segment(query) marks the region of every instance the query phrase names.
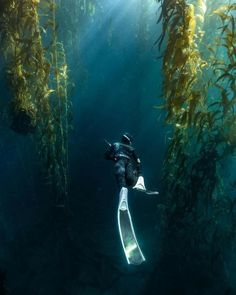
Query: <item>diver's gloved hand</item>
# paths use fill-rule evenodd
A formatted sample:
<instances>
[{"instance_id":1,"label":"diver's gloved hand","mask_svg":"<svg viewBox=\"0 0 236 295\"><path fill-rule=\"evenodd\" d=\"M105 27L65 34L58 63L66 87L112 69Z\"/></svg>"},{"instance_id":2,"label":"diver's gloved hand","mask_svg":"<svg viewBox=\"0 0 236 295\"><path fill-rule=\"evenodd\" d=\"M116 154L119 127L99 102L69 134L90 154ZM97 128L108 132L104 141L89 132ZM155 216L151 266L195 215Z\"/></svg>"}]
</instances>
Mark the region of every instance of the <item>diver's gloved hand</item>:
<instances>
[{"instance_id":1,"label":"diver's gloved hand","mask_svg":"<svg viewBox=\"0 0 236 295\"><path fill-rule=\"evenodd\" d=\"M133 185L133 189L142 190L144 190L145 192L146 188L144 183L144 179L143 176L139 176L139 177L136 184L135 185L134 187Z\"/></svg>"}]
</instances>

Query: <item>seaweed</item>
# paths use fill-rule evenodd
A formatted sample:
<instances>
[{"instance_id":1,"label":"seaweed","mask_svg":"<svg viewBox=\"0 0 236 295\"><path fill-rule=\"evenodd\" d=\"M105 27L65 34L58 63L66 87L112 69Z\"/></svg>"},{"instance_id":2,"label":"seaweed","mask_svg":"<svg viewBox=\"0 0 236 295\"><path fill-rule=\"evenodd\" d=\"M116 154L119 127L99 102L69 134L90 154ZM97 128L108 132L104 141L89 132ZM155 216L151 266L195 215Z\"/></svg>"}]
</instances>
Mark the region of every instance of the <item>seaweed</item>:
<instances>
[{"instance_id":1,"label":"seaweed","mask_svg":"<svg viewBox=\"0 0 236 295\"><path fill-rule=\"evenodd\" d=\"M163 84L164 96L164 101L163 105L166 112L166 123L173 127L173 132L167 148L163 169L163 179L166 190L164 204L166 209L163 217L165 221L164 234L163 258L171 252L178 252L177 256L190 261L194 264L200 264L191 254L198 253L202 258L212 254L208 243L214 243L222 257L232 246L236 234L235 227L236 215L230 210L232 203L231 197L227 192L227 181L224 176L223 164L230 156L234 156L236 150L235 131L235 91L236 87L235 80L235 20L234 16L235 4L223 5L215 2L210 4L205 1L174 1L162 0L161 5L161 14L158 22L162 21L163 30L157 42L160 48L164 46L163 40L165 39L165 45L163 59L163 68L164 80ZM207 34L209 23L215 21L214 32ZM212 269L211 265L202 260L202 264L211 274ZM178 250L172 248L177 242L180 246ZM188 259L184 250L189 247ZM212 234L214 226L218 235ZM193 236L197 241L198 245L192 242ZM189 267L186 261L185 270ZM181 251L185 253L183 258Z\"/></svg>"},{"instance_id":2,"label":"seaweed","mask_svg":"<svg viewBox=\"0 0 236 295\"><path fill-rule=\"evenodd\" d=\"M68 120L69 113L68 110L70 105L67 94L68 80L68 69L63 44L57 40L56 5L55 0L24 0L20 1L10 0L4 3L1 13L1 24L0 35L2 43L2 48L7 64L7 75L12 95L12 99L9 105L9 116L11 119L11 128L18 133L26 135L33 133L36 141L46 179L50 185L51 191L55 197L55 204L65 207L68 202L68 134L69 127ZM44 16L40 20L40 15Z\"/></svg>"}]
</instances>

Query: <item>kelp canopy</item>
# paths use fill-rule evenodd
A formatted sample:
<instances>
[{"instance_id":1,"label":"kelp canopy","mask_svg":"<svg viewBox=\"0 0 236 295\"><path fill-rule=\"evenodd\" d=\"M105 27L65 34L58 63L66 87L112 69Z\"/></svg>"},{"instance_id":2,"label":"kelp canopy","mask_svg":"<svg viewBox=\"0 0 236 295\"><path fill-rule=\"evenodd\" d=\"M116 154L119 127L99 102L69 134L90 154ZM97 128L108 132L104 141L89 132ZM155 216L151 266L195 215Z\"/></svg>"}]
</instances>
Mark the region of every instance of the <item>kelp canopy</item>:
<instances>
[{"instance_id":1,"label":"kelp canopy","mask_svg":"<svg viewBox=\"0 0 236 295\"><path fill-rule=\"evenodd\" d=\"M163 179L165 183L165 228L166 242L163 247L163 260L173 251L187 270L192 263L192 267L202 267L210 273L221 267L221 273L225 272L221 259L232 244L235 236L235 200L229 193L230 183L225 177L224 162L231 157L235 156L236 148L236 138L235 134L236 120L235 108L236 104L236 36L235 25L236 5L229 1L213 1L159 0L161 7L160 20L164 29L158 40L159 48L163 48L163 72L164 76L163 91L165 99L164 105L158 107L166 109L166 123L170 125L172 130L172 135L169 139L167 152L163 170ZM179 247L173 249L173 241L178 241ZM221 253L214 260L215 253Z\"/></svg>"},{"instance_id":2,"label":"kelp canopy","mask_svg":"<svg viewBox=\"0 0 236 295\"><path fill-rule=\"evenodd\" d=\"M47 180L51 185L52 191L56 197L55 201L57 205L65 206L67 201L68 189L68 113L69 103L67 94L68 78L68 72L65 54L63 44L58 41L57 35L56 12L56 5L55 0L25 0L19 1L11 0L1 1L0 22L0 34L2 46L2 50L5 56L7 65L7 75L12 95L9 110L9 114L11 121L11 128L18 133L26 135L31 133L35 133L39 153L41 157Z\"/></svg>"}]
</instances>

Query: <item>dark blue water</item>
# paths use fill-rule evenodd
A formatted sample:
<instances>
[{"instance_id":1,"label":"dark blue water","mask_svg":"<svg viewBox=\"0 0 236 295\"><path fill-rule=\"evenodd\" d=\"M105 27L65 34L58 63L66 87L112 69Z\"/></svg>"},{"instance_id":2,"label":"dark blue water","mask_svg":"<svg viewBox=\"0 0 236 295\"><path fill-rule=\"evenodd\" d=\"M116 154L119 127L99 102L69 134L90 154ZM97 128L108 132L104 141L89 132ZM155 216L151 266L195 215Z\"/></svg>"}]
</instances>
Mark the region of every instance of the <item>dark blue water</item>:
<instances>
[{"instance_id":1,"label":"dark blue water","mask_svg":"<svg viewBox=\"0 0 236 295\"><path fill-rule=\"evenodd\" d=\"M236 263L234 242L235 230L234 219L220 208L205 209L202 204L205 200L203 195L198 204L208 215L220 213L221 219L208 218L213 222L205 225L200 213L194 221L194 211L185 219L178 215L178 209L174 219L169 218L173 207L166 208L168 194L162 169L172 132L165 122L165 113L154 107L163 103L163 83L162 58L155 42L162 30L161 25L156 23L159 15L158 4L153 0L99 0L95 1L69 0L58 0L57 19L59 40L64 43L69 71L69 98L72 103L72 129L69 133L69 208L55 207L55 197L45 176L37 149L37 139L34 135L23 136L11 131L8 115L8 103L13 96L6 79L5 70L6 64L2 54L0 58L0 207L0 295L128 295L191 295L235 295L235 283ZM112 142L119 141L123 131L132 134L136 151L141 160L146 187L160 192L159 196L148 196L139 192L129 190L129 205L137 238L146 260L141 266L128 265L122 248L118 230L117 211L119 195L115 180L113 162L104 160L104 153L107 147L105 140ZM224 191L234 200L235 186L228 184L234 181L234 160L231 156L219 164L223 177L217 196ZM190 162L195 163L190 154ZM235 211L233 203L231 213ZM163 211L170 213L167 217ZM215 167L213 162L209 167Z\"/></svg>"},{"instance_id":2,"label":"dark blue water","mask_svg":"<svg viewBox=\"0 0 236 295\"><path fill-rule=\"evenodd\" d=\"M33 137L17 135L10 129L5 114L11 94L5 82L4 73L4 62L1 68L1 95L2 99L1 122L1 170L0 185L1 189L0 210L0 265L2 270L6 272L6 283L9 294L144 294L147 282L158 258L159 244L159 236L157 212L158 198L131 192L129 201L138 240L147 260L143 266L137 267L128 266L122 248L118 233L117 218L118 193L114 179L112 163L105 161L103 156L106 146L104 139L111 141L118 141L123 131L128 131L133 135L135 148L142 161L142 169L147 187L161 190L160 176L165 146L164 130L154 106L160 101L162 77L160 61L156 59L159 54L154 45L159 30L156 21L157 5L150 0L145 20L148 30L140 34L141 4L134 1L100 1L93 16L83 15L79 27L73 32L75 41L73 51L68 44L66 48L70 79L75 84L70 93L73 106L73 128L69 136L70 214L65 213L63 209L53 207L53 199L45 182ZM69 37L67 29L63 24L69 15L58 12L60 37L66 43Z\"/></svg>"}]
</instances>

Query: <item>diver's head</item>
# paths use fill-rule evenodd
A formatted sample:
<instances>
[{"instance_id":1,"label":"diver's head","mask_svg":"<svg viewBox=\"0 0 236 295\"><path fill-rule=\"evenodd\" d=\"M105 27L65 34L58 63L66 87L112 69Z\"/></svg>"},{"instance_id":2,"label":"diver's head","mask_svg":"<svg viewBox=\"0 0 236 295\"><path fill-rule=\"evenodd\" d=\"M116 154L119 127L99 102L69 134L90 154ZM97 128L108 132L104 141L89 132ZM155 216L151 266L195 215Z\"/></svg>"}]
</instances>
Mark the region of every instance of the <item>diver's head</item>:
<instances>
[{"instance_id":1,"label":"diver's head","mask_svg":"<svg viewBox=\"0 0 236 295\"><path fill-rule=\"evenodd\" d=\"M132 144L133 138L129 133L125 132L122 136L121 141L123 144L128 144L126 145Z\"/></svg>"}]
</instances>

